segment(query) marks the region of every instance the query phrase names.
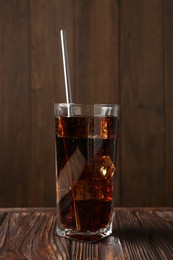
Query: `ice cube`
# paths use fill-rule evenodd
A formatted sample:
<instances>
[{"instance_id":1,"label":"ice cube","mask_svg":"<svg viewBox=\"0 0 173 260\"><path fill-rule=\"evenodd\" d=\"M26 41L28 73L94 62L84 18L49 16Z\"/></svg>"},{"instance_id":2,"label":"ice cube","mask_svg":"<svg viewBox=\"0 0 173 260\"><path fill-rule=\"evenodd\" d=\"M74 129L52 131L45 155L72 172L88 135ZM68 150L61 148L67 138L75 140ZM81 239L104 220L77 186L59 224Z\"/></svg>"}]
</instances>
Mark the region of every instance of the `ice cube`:
<instances>
[{"instance_id":1,"label":"ice cube","mask_svg":"<svg viewBox=\"0 0 173 260\"><path fill-rule=\"evenodd\" d=\"M101 123L100 128L100 137L104 139L107 139L108 137L108 132L109 134L108 129L109 129L108 126L108 122L105 120L103 120L99 123Z\"/></svg>"},{"instance_id":2,"label":"ice cube","mask_svg":"<svg viewBox=\"0 0 173 260\"><path fill-rule=\"evenodd\" d=\"M98 159L99 158L95 159L94 164L94 170L96 173L96 174L100 176L100 175L104 177L105 178L109 178L113 176L115 174L116 168L110 157L111 156L102 156L102 157Z\"/></svg>"},{"instance_id":3,"label":"ice cube","mask_svg":"<svg viewBox=\"0 0 173 260\"><path fill-rule=\"evenodd\" d=\"M103 180L92 180L84 179L86 180L81 180L76 182L73 186L73 196L75 201L83 200L98 199L102 199L104 198L103 191L104 189L103 184Z\"/></svg>"}]
</instances>

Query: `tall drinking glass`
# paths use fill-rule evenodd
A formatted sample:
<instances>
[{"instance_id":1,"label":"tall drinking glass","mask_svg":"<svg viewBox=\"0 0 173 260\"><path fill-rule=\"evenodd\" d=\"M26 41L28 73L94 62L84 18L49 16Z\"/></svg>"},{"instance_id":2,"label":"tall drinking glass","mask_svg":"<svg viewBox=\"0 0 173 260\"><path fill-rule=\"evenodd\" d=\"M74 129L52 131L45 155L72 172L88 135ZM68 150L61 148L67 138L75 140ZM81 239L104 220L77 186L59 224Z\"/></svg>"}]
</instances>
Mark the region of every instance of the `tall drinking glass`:
<instances>
[{"instance_id":1,"label":"tall drinking glass","mask_svg":"<svg viewBox=\"0 0 173 260\"><path fill-rule=\"evenodd\" d=\"M54 105L55 125L56 151L56 183L57 205L57 233L61 236L88 241L95 241L111 234L112 230L113 211L115 192L114 187L116 168L116 156L118 135L119 113L119 106L115 104L97 104L91 105L77 104L59 103Z\"/></svg>"}]
</instances>

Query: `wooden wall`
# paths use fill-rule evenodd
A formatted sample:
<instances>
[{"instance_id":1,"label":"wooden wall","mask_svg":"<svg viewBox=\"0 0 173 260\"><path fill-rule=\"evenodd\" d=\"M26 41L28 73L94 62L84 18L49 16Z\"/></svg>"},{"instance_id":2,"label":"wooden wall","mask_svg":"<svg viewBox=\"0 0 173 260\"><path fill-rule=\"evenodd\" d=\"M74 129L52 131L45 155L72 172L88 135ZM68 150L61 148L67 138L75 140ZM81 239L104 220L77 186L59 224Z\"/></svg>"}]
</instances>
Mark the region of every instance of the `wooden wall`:
<instances>
[{"instance_id":1,"label":"wooden wall","mask_svg":"<svg viewBox=\"0 0 173 260\"><path fill-rule=\"evenodd\" d=\"M121 121L118 153L117 196L116 205L123 206L173 206L173 172L172 168L173 156L173 31L173 0L45 0L0 0L0 207L55 206L54 134L53 102L65 102L64 84L59 37L59 30L63 28L67 31L72 87L73 102L88 103L121 103Z\"/></svg>"}]
</instances>

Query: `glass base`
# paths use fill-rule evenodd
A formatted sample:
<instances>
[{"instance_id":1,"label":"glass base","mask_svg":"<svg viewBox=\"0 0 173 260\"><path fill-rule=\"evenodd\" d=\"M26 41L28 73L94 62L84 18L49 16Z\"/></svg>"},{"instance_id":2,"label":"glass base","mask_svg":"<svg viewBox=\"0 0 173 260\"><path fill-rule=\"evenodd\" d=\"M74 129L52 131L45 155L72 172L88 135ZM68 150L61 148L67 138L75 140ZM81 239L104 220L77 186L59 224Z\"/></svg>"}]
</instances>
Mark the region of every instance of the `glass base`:
<instances>
[{"instance_id":1,"label":"glass base","mask_svg":"<svg viewBox=\"0 0 173 260\"><path fill-rule=\"evenodd\" d=\"M58 228L57 229L57 234L60 236L65 237L71 239L82 241L91 242L95 242L108 236L112 234L112 225L111 227L109 226L108 228L100 229L99 231L93 232L87 231L89 232L81 232L76 230L72 230L66 229L62 230Z\"/></svg>"}]
</instances>

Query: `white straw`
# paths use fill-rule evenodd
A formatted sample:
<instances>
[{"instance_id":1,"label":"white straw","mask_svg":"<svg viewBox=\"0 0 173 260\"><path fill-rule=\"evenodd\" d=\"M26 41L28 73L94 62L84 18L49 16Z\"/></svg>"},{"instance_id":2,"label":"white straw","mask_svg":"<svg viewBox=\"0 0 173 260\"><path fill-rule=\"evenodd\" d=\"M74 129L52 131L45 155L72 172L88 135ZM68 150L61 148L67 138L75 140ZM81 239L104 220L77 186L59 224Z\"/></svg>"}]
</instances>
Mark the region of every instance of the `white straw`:
<instances>
[{"instance_id":1,"label":"white straw","mask_svg":"<svg viewBox=\"0 0 173 260\"><path fill-rule=\"evenodd\" d=\"M65 86L66 98L66 102L68 103L72 103L71 86L70 80L69 65L68 57L67 44L66 32L63 30L60 31L61 44L62 54L63 64L64 74Z\"/></svg>"}]
</instances>

